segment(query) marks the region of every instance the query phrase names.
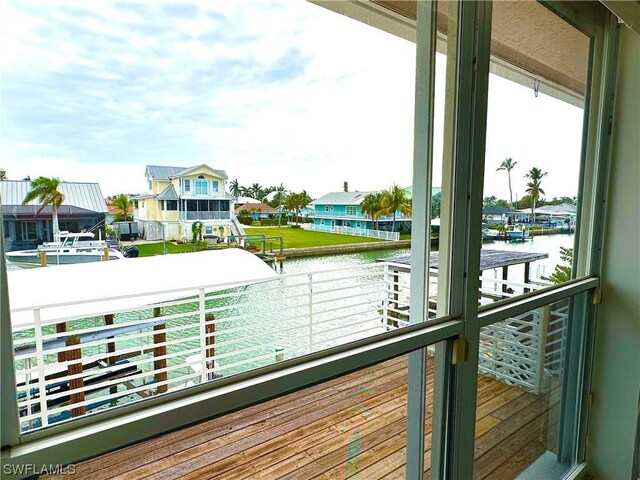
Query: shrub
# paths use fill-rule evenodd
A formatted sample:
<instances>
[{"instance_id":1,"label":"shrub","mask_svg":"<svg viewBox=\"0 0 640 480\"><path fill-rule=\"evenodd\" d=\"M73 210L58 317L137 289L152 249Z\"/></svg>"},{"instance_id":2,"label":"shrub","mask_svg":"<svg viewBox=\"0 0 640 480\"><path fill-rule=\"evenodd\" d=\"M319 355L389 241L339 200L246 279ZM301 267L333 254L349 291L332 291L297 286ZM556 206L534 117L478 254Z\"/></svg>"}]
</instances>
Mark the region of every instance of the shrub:
<instances>
[{"instance_id":1,"label":"shrub","mask_svg":"<svg viewBox=\"0 0 640 480\"><path fill-rule=\"evenodd\" d=\"M264 218L260 219L260 225L263 226L277 226L279 225L278 220L278 218ZM286 218L282 218L280 225L285 226L287 225L287 220Z\"/></svg>"},{"instance_id":2,"label":"shrub","mask_svg":"<svg viewBox=\"0 0 640 480\"><path fill-rule=\"evenodd\" d=\"M247 216L239 216L237 217L239 222L244 225L252 225L253 221L253 220L251 217Z\"/></svg>"},{"instance_id":3,"label":"shrub","mask_svg":"<svg viewBox=\"0 0 640 480\"><path fill-rule=\"evenodd\" d=\"M293 228L298 229L302 227L299 225L294 225L296 224L292 225L291 224L290 228Z\"/></svg>"}]
</instances>

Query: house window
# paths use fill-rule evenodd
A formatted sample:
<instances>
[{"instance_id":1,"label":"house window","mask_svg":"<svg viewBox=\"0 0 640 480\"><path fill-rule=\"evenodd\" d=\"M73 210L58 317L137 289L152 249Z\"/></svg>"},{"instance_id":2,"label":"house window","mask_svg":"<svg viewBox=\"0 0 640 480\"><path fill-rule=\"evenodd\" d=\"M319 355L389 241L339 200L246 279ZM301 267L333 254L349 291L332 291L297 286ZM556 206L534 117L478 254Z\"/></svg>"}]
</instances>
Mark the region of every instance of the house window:
<instances>
[{"instance_id":1,"label":"house window","mask_svg":"<svg viewBox=\"0 0 640 480\"><path fill-rule=\"evenodd\" d=\"M357 214L357 207L355 206L346 206L346 212L345 212L347 216L356 216Z\"/></svg>"},{"instance_id":2,"label":"house window","mask_svg":"<svg viewBox=\"0 0 640 480\"><path fill-rule=\"evenodd\" d=\"M190 180L189 179L185 179L184 182L184 191L186 192L190 192L191 188Z\"/></svg>"},{"instance_id":3,"label":"house window","mask_svg":"<svg viewBox=\"0 0 640 480\"><path fill-rule=\"evenodd\" d=\"M333 206L328 205L326 206L325 207L325 212L333 211Z\"/></svg>"},{"instance_id":4,"label":"house window","mask_svg":"<svg viewBox=\"0 0 640 480\"><path fill-rule=\"evenodd\" d=\"M199 176L195 181L195 194L198 195L207 195L208 193L208 183L206 179L205 181L203 176Z\"/></svg>"},{"instance_id":5,"label":"house window","mask_svg":"<svg viewBox=\"0 0 640 480\"><path fill-rule=\"evenodd\" d=\"M216 192L216 194L219 190L219 182L215 180L213 181L212 182L212 192Z\"/></svg>"},{"instance_id":6,"label":"house window","mask_svg":"<svg viewBox=\"0 0 640 480\"><path fill-rule=\"evenodd\" d=\"M173 211L177 210L177 200L167 200L166 203L166 210L170 211L174 210Z\"/></svg>"},{"instance_id":7,"label":"house window","mask_svg":"<svg viewBox=\"0 0 640 480\"><path fill-rule=\"evenodd\" d=\"M206 227L205 225L205 234L208 235L212 235L213 233L213 227L211 225L207 225Z\"/></svg>"}]
</instances>

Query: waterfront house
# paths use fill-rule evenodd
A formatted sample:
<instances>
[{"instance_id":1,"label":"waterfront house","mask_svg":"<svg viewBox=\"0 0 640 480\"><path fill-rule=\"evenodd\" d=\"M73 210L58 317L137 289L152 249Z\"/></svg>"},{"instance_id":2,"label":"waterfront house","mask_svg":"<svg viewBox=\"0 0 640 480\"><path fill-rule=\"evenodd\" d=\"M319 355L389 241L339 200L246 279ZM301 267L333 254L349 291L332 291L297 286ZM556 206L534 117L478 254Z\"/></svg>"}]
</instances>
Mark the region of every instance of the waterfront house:
<instances>
[{"instance_id":1,"label":"waterfront house","mask_svg":"<svg viewBox=\"0 0 640 480\"><path fill-rule=\"evenodd\" d=\"M360 206L366 195L377 192L371 191L355 191L353 192L331 192L313 201L310 205L314 207L315 211L311 216L313 218L316 225L331 227L343 227L363 229L374 229L372 218L362 212ZM398 211L396 213L396 231L401 231L410 230L411 226L411 216L407 216ZM384 230L390 231L392 229L393 219L393 215L385 215L377 218L377 229Z\"/></svg>"},{"instance_id":2,"label":"waterfront house","mask_svg":"<svg viewBox=\"0 0 640 480\"><path fill-rule=\"evenodd\" d=\"M240 206L236 207L235 212L236 215L239 216L241 212L246 211L254 220L258 220L261 218L273 218L277 212L274 208L267 204L260 202L255 203L246 203Z\"/></svg>"},{"instance_id":3,"label":"waterfront house","mask_svg":"<svg viewBox=\"0 0 640 480\"><path fill-rule=\"evenodd\" d=\"M192 235L192 224L197 221L203 222L205 235L217 235L222 231L223 236L236 231L233 204L235 198L226 192L227 174L223 171L203 164L187 168L180 167L147 165L145 171L149 190L147 194L134 196L134 218L138 222L141 235L148 240L162 239L167 240L189 240Z\"/></svg>"},{"instance_id":4,"label":"waterfront house","mask_svg":"<svg viewBox=\"0 0 640 480\"><path fill-rule=\"evenodd\" d=\"M52 206L42 208L37 199L25 205L21 204L31 188L31 181L0 180L0 197L2 201L2 215L5 247L8 251L33 248L44 241L53 241L52 220ZM108 210L100 188L99 184L86 182L60 182L58 189L64 196L64 202L58 210L59 229L63 231L78 232L83 229L88 229L99 223L104 221Z\"/></svg>"}]
</instances>

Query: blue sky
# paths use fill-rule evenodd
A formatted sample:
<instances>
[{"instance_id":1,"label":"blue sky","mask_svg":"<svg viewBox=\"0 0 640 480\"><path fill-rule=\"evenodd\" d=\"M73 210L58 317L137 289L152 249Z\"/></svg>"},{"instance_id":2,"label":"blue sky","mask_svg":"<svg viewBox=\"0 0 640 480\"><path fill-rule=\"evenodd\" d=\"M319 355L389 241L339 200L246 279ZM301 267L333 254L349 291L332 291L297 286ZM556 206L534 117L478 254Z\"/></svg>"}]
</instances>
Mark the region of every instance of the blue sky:
<instances>
[{"instance_id":1,"label":"blue sky","mask_svg":"<svg viewBox=\"0 0 640 480\"><path fill-rule=\"evenodd\" d=\"M242 183L280 184L292 190L306 189L314 196L341 189L345 179L353 189L368 190L411 184L415 45L304 1L192 2L84 2L76 0L51 2L9 1L0 5L1 81L0 164L11 178L52 174L68 181L98 181L105 195L145 191L144 166L148 164L187 166L205 163L225 171ZM514 174L514 192L524 191L523 173L533 165L553 171L545 182L548 195L575 194L576 187L565 179L577 175L582 111L542 95L534 99L531 90L495 77L491 83L487 153L487 193L507 197L506 179L492 174L502 158L509 155L520 162ZM444 61L440 57L438 96L442 98ZM436 139L441 135L442 121L436 118ZM435 175L441 174L436 161Z\"/></svg>"}]
</instances>

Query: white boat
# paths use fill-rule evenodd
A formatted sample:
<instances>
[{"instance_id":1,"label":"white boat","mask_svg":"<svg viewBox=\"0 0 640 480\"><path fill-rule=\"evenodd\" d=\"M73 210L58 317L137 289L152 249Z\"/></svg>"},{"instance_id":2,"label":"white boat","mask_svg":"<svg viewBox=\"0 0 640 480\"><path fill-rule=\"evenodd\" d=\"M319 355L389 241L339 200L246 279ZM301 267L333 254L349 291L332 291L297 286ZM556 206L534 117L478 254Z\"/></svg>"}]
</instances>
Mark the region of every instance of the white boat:
<instances>
[{"instance_id":1,"label":"white boat","mask_svg":"<svg viewBox=\"0 0 640 480\"><path fill-rule=\"evenodd\" d=\"M483 239L489 240L493 240L502 238L502 237L501 233L497 230L487 229L489 228L486 228L482 229L482 235Z\"/></svg>"},{"instance_id":2,"label":"white boat","mask_svg":"<svg viewBox=\"0 0 640 480\"><path fill-rule=\"evenodd\" d=\"M96 240L94 234L90 232L73 233L62 231L56 236L57 242L45 242L36 249L6 252L6 258L14 264L22 268L36 267L42 264L42 254L46 256L46 265L56 265L95 262L107 260L118 260L126 257L121 251L100 239Z\"/></svg>"}]
</instances>

